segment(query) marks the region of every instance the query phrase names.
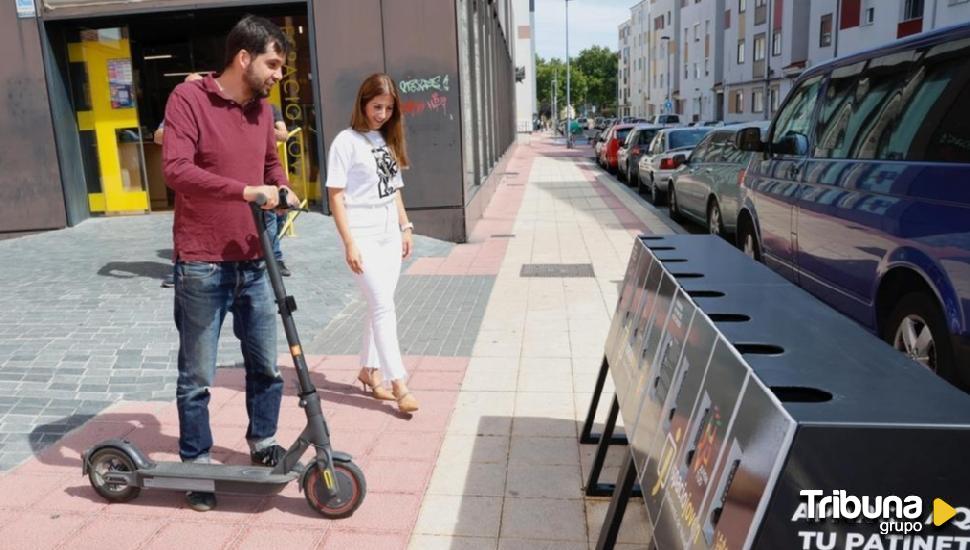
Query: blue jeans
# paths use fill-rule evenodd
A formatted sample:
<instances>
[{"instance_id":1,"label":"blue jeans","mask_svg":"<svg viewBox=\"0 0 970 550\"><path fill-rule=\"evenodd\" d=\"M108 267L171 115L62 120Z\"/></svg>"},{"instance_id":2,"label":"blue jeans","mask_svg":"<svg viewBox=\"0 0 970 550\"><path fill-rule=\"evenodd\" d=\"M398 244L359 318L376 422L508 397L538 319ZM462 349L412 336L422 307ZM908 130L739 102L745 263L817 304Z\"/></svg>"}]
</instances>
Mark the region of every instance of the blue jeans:
<instances>
[{"instance_id":1,"label":"blue jeans","mask_svg":"<svg viewBox=\"0 0 970 550\"><path fill-rule=\"evenodd\" d=\"M245 436L252 443L272 439L276 432L284 383L277 365L277 327L275 303L263 261L225 262L180 262L176 263L175 306L175 322L179 333L178 376L176 393L180 427L179 449L182 460L189 460L208 455L213 443L210 427L208 405L215 372L220 331L227 312L233 312L233 332L240 342L246 373L246 406L250 422Z\"/></svg>"},{"instance_id":2,"label":"blue jeans","mask_svg":"<svg viewBox=\"0 0 970 550\"><path fill-rule=\"evenodd\" d=\"M283 261L283 255L281 249L281 242L278 238L286 221L286 215L277 215L275 210L264 211L264 218L266 225L268 235L273 245L273 254L275 259L279 262Z\"/></svg>"}]
</instances>

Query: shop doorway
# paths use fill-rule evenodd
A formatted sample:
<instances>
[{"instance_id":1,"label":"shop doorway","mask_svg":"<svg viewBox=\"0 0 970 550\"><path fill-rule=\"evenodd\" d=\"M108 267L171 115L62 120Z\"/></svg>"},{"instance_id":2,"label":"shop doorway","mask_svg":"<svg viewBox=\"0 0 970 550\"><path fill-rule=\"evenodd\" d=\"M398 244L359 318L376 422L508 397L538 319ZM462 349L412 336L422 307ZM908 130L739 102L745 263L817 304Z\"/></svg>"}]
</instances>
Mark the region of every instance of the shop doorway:
<instances>
[{"instance_id":1,"label":"shop doorway","mask_svg":"<svg viewBox=\"0 0 970 550\"><path fill-rule=\"evenodd\" d=\"M295 191L314 204L321 199L316 107L312 90L311 45L306 3L245 10L206 10L144 14L87 21L49 22L49 35L60 38L59 48L55 45L74 108L89 210L93 214L128 214L173 209L175 197L165 184L162 168L161 147L153 138L163 120L168 94L191 73L217 73L224 65L224 41L229 29L248 12L267 17L283 29L291 45L281 82L267 99L279 109L288 132L287 140L280 142L278 152Z\"/></svg>"}]
</instances>

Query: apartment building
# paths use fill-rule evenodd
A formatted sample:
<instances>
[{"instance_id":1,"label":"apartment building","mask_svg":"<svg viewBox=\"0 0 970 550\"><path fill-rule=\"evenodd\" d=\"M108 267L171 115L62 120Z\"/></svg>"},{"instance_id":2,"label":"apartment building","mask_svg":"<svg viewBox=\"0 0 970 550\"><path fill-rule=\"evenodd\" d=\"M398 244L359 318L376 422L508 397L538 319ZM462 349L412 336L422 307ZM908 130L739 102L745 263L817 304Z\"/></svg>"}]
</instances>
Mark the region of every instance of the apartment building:
<instances>
[{"instance_id":1,"label":"apartment building","mask_svg":"<svg viewBox=\"0 0 970 550\"><path fill-rule=\"evenodd\" d=\"M647 115L669 112L681 113L688 120L723 120L729 122L769 119L805 68L845 55L886 44L909 35L970 21L970 0L643 0L631 7L631 33L646 33L641 42L635 42L626 59L621 39L621 64L631 68L629 103L645 102L645 109L630 108L630 114ZM646 78L644 92L640 92L636 84ZM642 17L643 29L637 28Z\"/></svg>"},{"instance_id":2,"label":"apartment building","mask_svg":"<svg viewBox=\"0 0 970 550\"><path fill-rule=\"evenodd\" d=\"M617 83L617 116L629 116L631 112L630 73L630 36L632 23L630 19L620 24L618 28L618 46Z\"/></svg>"},{"instance_id":3,"label":"apartment building","mask_svg":"<svg viewBox=\"0 0 970 550\"><path fill-rule=\"evenodd\" d=\"M690 121L722 120L724 115L723 108L724 103L723 92L715 93L715 85L723 81L724 56L722 50L724 39L724 26L725 2L731 0L681 0L680 14L681 28L681 41L678 66L681 78L680 93L685 120Z\"/></svg>"},{"instance_id":4,"label":"apartment building","mask_svg":"<svg viewBox=\"0 0 970 550\"><path fill-rule=\"evenodd\" d=\"M679 85L679 58L677 50L681 40L680 21L680 5L683 0L650 0L648 35L649 73L649 100L647 106L647 115L676 112L683 112L680 102Z\"/></svg>"},{"instance_id":5,"label":"apartment building","mask_svg":"<svg viewBox=\"0 0 970 550\"><path fill-rule=\"evenodd\" d=\"M809 65L814 65L830 59L879 46L910 35L960 23L970 21L970 0L878 0L812 0L811 5L809 35Z\"/></svg>"},{"instance_id":6,"label":"apartment building","mask_svg":"<svg viewBox=\"0 0 970 550\"><path fill-rule=\"evenodd\" d=\"M724 75L723 88L725 100L725 122L736 122L769 119L807 64L808 54L808 28L805 24L810 14L810 0L728 0L724 15Z\"/></svg>"},{"instance_id":7,"label":"apartment building","mask_svg":"<svg viewBox=\"0 0 970 550\"><path fill-rule=\"evenodd\" d=\"M630 77L631 106L630 114L634 116L646 116L649 91L647 80L649 61L647 42L647 31L650 24L649 15L650 7L649 0L643 0L631 8L631 42Z\"/></svg>"}]
</instances>

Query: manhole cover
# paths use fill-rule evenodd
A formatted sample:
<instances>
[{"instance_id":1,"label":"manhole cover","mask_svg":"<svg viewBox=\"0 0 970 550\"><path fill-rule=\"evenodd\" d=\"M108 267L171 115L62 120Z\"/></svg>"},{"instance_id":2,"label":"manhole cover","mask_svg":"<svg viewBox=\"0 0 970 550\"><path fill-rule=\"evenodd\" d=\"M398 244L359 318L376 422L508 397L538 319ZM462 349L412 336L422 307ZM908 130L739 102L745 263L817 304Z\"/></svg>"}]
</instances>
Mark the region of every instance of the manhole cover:
<instances>
[{"instance_id":1,"label":"manhole cover","mask_svg":"<svg viewBox=\"0 0 970 550\"><path fill-rule=\"evenodd\" d=\"M595 275L592 264L523 264L520 273L520 277L549 277L553 278L564 277L595 277Z\"/></svg>"}]
</instances>

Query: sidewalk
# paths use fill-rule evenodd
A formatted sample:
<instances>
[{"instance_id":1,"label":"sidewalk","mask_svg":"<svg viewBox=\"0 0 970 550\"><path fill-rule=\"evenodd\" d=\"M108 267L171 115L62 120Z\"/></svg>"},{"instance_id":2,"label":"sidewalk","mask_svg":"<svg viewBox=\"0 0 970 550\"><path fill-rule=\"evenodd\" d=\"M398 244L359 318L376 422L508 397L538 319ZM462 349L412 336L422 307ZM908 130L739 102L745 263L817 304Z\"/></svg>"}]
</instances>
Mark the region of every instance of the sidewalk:
<instances>
[{"instance_id":1,"label":"sidewalk","mask_svg":"<svg viewBox=\"0 0 970 550\"><path fill-rule=\"evenodd\" d=\"M634 234L672 231L655 211L593 165L588 148L569 151L535 135L531 144L513 148L505 176L469 243L455 246L424 238L416 239L420 256L406 265L398 296L402 346L422 408L412 419L398 414L391 404L375 402L353 385L362 306L344 266L331 221L323 216L301 217L297 238L284 247L296 275L285 282L300 305L297 320L337 449L352 453L367 476L368 496L353 518L333 523L314 515L293 483L278 496L262 498L220 496L217 510L202 514L186 509L181 493L146 490L131 503L107 505L81 475L80 453L92 443L110 437L129 437L155 460L176 459L177 423L173 397L175 343L170 291L156 288L168 265L162 259L171 220L164 216L89 221L74 229L0 243L0 253L21 259L41 250L42 277L23 272L0 284L9 316L0 323L0 465L0 535L4 548L443 548L589 548L595 541L609 500L584 498L582 489L594 449L577 442ZM225 335L211 407L217 459L227 463L246 463L243 378L230 330ZM290 366L278 437L288 444L303 427L303 411L296 406ZM631 506L619 540L637 549L646 538L642 507ZM119 262L133 248L146 249L146 242L153 243L147 260ZM602 478L615 477L621 449L616 449ZM72 288L82 273L100 275L82 288ZM283 345L280 363L290 365Z\"/></svg>"}]
</instances>

